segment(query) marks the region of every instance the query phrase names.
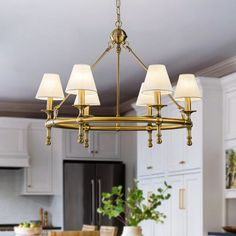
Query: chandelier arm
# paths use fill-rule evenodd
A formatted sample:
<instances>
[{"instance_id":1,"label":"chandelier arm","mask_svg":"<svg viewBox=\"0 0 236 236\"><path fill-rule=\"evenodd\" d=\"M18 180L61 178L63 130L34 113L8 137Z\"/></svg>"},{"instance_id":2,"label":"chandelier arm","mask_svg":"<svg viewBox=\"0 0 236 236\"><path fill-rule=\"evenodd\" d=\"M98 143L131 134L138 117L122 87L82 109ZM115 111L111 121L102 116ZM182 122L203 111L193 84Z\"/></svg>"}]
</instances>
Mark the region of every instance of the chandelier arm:
<instances>
[{"instance_id":1,"label":"chandelier arm","mask_svg":"<svg viewBox=\"0 0 236 236\"><path fill-rule=\"evenodd\" d=\"M171 94L168 95L169 97L175 105L176 105L180 112L182 117L182 119L187 119L185 112L185 108L178 103Z\"/></svg>"},{"instance_id":2,"label":"chandelier arm","mask_svg":"<svg viewBox=\"0 0 236 236\"><path fill-rule=\"evenodd\" d=\"M54 119L57 117L59 109L60 109L70 96L72 94L67 94L65 98L57 105L55 106L53 110L54 110Z\"/></svg>"},{"instance_id":3,"label":"chandelier arm","mask_svg":"<svg viewBox=\"0 0 236 236\"><path fill-rule=\"evenodd\" d=\"M174 98L171 94L168 95L169 97L178 108L179 109L183 111L185 110L184 107L179 104Z\"/></svg>"},{"instance_id":4,"label":"chandelier arm","mask_svg":"<svg viewBox=\"0 0 236 236\"><path fill-rule=\"evenodd\" d=\"M127 50L128 49L129 52L133 55L136 60L142 67L146 72L148 70L148 68L141 59L130 47L131 46L126 45L124 46Z\"/></svg>"},{"instance_id":5,"label":"chandelier arm","mask_svg":"<svg viewBox=\"0 0 236 236\"><path fill-rule=\"evenodd\" d=\"M96 66L104 57L109 51L113 48L112 45L109 44L109 45L105 50L99 57L95 62L95 63L91 65L91 69L94 70Z\"/></svg>"}]
</instances>

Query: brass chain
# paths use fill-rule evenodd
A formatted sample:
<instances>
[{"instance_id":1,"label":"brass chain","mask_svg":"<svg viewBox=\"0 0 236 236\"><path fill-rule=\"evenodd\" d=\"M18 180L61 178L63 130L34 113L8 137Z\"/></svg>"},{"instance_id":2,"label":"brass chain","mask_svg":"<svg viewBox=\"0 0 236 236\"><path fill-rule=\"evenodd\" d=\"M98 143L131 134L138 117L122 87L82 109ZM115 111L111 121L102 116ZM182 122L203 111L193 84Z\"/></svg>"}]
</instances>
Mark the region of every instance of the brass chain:
<instances>
[{"instance_id":1,"label":"brass chain","mask_svg":"<svg viewBox=\"0 0 236 236\"><path fill-rule=\"evenodd\" d=\"M115 24L117 27L121 27L122 26L121 17L121 12L120 14L121 10L121 0L116 0L116 8L117 20Z\"/></svg>"}]
</instances>

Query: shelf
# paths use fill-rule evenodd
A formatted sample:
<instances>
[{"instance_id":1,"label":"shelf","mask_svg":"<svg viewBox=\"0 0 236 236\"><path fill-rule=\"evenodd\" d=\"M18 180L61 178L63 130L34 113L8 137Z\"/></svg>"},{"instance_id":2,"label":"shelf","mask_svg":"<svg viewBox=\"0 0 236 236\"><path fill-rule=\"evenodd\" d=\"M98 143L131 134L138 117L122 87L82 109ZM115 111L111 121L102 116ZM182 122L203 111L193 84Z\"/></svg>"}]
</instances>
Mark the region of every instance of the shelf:
<instances>
[{"instance_id":1,"label":"shelf","mask_svg":"<svg viewBox=\"0 0 236 236\"><path fill-rule=\"evenodd\" d=\"M228 199L234 199L235 198L236 200L236 189L225 189L225 198Z\"/></svg>"}]
</instances>

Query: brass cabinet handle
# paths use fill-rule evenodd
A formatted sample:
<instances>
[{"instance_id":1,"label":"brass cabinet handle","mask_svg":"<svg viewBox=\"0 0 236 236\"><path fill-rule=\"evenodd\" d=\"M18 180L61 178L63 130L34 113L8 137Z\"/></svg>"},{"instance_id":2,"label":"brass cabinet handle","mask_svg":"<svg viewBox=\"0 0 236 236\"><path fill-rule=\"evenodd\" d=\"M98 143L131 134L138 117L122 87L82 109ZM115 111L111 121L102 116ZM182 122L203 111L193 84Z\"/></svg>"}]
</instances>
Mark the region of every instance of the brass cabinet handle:
<instances>
[{"instance_id":1,"label":"brass cabinet handle","mask_svg":"<svg viewBox=\"0 0 236 236\"><path fill-rule=\"evenodd\" d=\"M94 151L92 149L91 154L94 154Z\"/></svg>"},{"instance_id":2,"label":"brass cabinet handle","mask_svg":"<svg viewBox=\"0 0 236 236\"><path fill-rule=\"evenodd\" d=\"M185 208L185 203L184 205L185 201L185 189L181 188L183 189L179 189L179 208L180 210L184 210Z\"/></svg>"},{"instance_id":3,"label":"brass cabinet handle","mask_svg":"<svg viewBox=\"0 0 236 236\"><path fill-rule=\"evenodd\" d=\"M183 165L187 163L185 161L181 161L180 160L179 164Z\"/></svg>"},{"instance_id":4,"label":"brass cabinet handle","mask_svg":"<svg viewBox=\"0 0 236 236\"><path fill-rule=\"evenodd\" d=\"M95 154L99 153L97 152L99 151L95 151Z\"/></svg>"}]
</instances>

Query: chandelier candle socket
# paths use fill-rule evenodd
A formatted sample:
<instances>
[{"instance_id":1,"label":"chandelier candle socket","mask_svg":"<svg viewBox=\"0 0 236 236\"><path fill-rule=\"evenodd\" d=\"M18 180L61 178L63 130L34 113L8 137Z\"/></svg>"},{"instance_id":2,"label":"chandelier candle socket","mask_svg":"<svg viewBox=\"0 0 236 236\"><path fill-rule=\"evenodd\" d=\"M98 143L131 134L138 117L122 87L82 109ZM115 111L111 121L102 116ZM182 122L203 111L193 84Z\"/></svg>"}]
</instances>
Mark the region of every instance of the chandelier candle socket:
<instances>
[{"instance_id":1,"label":"chandelier candle socket","mask_svg":"<svg viewBox=\"0 0 236 236\"><path fill-rule=\"evenodd\" d=\"M89 131L143 131L147 133L147 141L148 147L153 147L152 136L153 131L157 131L156 143L162 144L162 131L176 129L187 129L187 144L192 146L192 137L191 132L193 124L191 118L192 113L191 106L192 100L200 99L201 95L194 75L190 74L180 75L176 89L175 98L172 95L173 90L167 70L164 65L158 64L147 67L138 55L134 51L127 40L128 37L125 31L121 28L122 26L120 11L120 0L116 0L116 9L117 19L115 23L115 28L110 35L110 40L107 47L92 65L85 65L77 64L73 67L66 89L67 94L65 99L60 80L59 75L51 74L45 74L40 85L36 98L39 99L47 100L47 104L45 112L47 115L47 119L45 125L47 129L47 133L46 144L51 145L51 128L61 128L74 129L78 130L78 143L82 143L86 149L89 145ZM146 106L148 113L144 116L135 116L129 117L120 115L120 66L121 54L123 50L127 50L141 66L146 72L146 77L144 82L142 83L136 105L139 106ZM103 58L114 49L116 56L116 114L113 116L101 116L97 117L90 114L90 106L100 106L100 102L92 72ZM161 111L165 106L161 99L164 95L169 97L181 114L181 118L170 118L162 116ZM74 117L64 118L58 117L58 112L70 96L76 96L74 105L78 110ZM62 100L59 104L55 105L52 103L56 100ZM184 107L177 101L186 101Z\"/></svg>"}]
</instances>

